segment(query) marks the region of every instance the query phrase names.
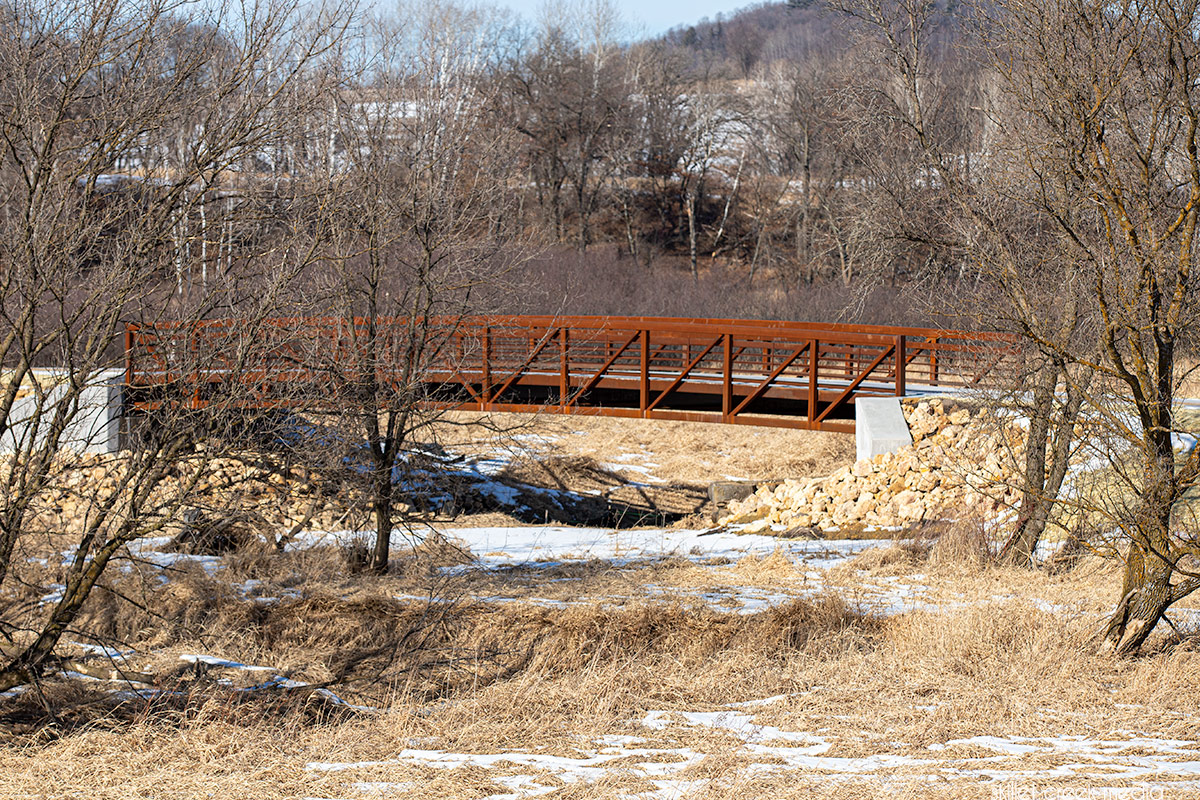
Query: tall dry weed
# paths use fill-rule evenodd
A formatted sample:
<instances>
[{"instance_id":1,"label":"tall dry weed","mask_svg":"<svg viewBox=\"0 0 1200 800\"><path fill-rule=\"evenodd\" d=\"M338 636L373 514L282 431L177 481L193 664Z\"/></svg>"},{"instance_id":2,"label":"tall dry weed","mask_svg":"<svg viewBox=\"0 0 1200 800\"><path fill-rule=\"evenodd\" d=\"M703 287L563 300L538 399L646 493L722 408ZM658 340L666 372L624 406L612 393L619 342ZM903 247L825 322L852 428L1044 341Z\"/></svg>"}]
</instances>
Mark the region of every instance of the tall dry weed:
<instances>
[{"instance_id":1,"label":"tall dry weed","mask_svg":"<svg viewBox=\"0 0 1200 800\"><path fill-rule=\"evenodd\" d=\"M875 622L851 610L835 596L821 596L812 600L798 600L757 614L739 615L675 604L654 603L616 608L585 606L560 613L544 611L534 615L523 609L495 617L498 628L477 634L482 642L490 639L511 652L527 648L530 654L527 669L553 673L578 670L600 662L668 658L685 667L694 667L736 651L749 652L764 660L813 647L816 642L852 629L861 633L875 629Z\"/></svg>"},{"instance_id":2,"label":"tall dry weed","mask_svg":"<svg viewBox=\"0 0 1200 800\"><path fill-rule=\"evenodd\" d=\"M981 518L968 518L944 525L929 551L929 562L931 566L979 570L992 562L993 558L990 538Z\"/></svg>"}]
</instances>

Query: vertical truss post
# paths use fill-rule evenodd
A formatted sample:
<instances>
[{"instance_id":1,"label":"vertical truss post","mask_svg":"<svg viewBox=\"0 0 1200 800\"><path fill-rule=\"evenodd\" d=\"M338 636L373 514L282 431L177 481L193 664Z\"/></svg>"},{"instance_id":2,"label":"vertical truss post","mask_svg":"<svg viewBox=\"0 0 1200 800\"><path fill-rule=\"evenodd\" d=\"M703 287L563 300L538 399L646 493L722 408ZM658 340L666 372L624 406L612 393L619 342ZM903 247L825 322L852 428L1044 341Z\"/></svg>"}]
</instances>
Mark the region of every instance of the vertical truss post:
<instances>
[{"instance_id":1,"label":"vertical truss post","mask_svg":"<svg viewBox=\"0 0 1200 800\"><path fill-rule=\"evenodd\" d=\"M565 414L570 389L569 372L569 329L564 325L559 328L560 352L560 388L559 405Z\"/></svg>"},{"instance_id":2,"label":"vertical truss post","mask_svg":"<svg viewBox=\"0 0 1200 800\"><path fill-rule=\"evenodd\" d=\"M490 326L485 324L482 333L481 374L481 411L489 410L491 385L490 356L491 345L490 338Z\"/></svg>"},{"instance_id":3,"label":"vertical truss post","mask_svg":"<svg viewBox=\"0 0 1200 800\"><path fill-rule=\"evenodd\" d=\"M815 338L810 341L808 388L808 406L807 410L808 424L809 429L815 429L817 416L819 368L819 340Z\"/></svg>"},{"instance_id":4,"label":"vertical truss post","mask_svg":"<svg viewBox=\"0 0 1200 800\"><path fill-rule=\"evenodd\" d=\"M896 366L895 377L895 395L900 398L906 394L906 336L902 334L895 336L895 362Z\"/></svg>"},{"instance_id":5,"label":"vertical truss post","mask_svg":"<svg viewBox=\"0 0 1200 800\"><path fill-rule=\"evenodd\" d=\"M127 323L125 329L124 336L125 358L125 382L128 395L128 388L133 385L134 375L133 353L134 339L133 323Z\"/></svg>"},{"instance_id":6,"label":"vertical truss post","mask_svg":"<svg viewBox=\"0 0 1200 800\"><path fill-rule=\"evenodd\" d=\"M733 351L732 334L726 333L724 337L723 368L722 407L722 420L727 423L732 421L731 413L733 409Z\"/></svg>"},{"instance_id":7,"label":"vertical truss post","mask_svg":"<svg viewBox=\"0 0 1200 800\"><path fill-rule=\"evenodd\" d=\"M639 409L645 417L650 402L649 397L649 330L641 330L640 354Z\"/></svg>"},{"instance_id":8,"label":"vertical truss post","mask_svg":"<svg viewBox=\"0 0 1200 800\"><path fill-rule=\"evenodd\" d=\"M930 355L930 367L929 371L930 377L930 383L936 387L939 383L939 375L938 352L937 346L938 342L938 337L932 337L928 339L930 347L929 351Z\"/></svg>"}]
</instances>

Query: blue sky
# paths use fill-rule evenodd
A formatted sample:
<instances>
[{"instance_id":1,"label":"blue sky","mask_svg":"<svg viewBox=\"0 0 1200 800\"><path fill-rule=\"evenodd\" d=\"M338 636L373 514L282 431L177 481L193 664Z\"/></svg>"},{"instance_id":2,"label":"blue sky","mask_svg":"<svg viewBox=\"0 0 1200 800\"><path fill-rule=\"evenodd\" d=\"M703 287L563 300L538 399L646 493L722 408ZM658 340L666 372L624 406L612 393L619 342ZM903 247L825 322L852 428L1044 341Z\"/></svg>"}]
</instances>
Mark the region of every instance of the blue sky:
<instances>
[{"instance_id":1,"label":"blue sky","mask_svg":"<svg viewBox=\"0 0 1200 800\"><path fill-rule=\"evenodd\" d=\"M713 18L720 12L727 15L732 11L750 4L752 0L613 0L614 4L618 7L626 23L634 27L635 38L639 27L644 35L655 35L681 24L692 24L704 17ZM530 21L536 20L545 0L498 0L497 5L507 6Z\"/></svg>"}]
</instances>

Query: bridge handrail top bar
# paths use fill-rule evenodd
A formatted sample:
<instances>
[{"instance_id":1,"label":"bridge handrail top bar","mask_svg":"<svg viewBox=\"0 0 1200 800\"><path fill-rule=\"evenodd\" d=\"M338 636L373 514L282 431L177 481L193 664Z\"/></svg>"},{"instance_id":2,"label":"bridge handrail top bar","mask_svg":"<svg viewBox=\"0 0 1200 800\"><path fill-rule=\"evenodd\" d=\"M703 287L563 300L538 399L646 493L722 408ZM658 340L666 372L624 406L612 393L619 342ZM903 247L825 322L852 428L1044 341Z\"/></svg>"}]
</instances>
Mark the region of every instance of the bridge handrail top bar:
<instances>
[{"instance_id":1,"label":"bridge handrail top bar","mask_svg":"<svg viewBox=\"0 0 1200 800\"><path fill-rule=\"evenodd\" d=\"M724 318L701 318L592 315L552 316L544 315L495 315L472 318L479 320L513 321L520 323L552 326L576 324L625 330L644 329L667 329L676 330L680 327L729 328L761 330L775 332L788 331L879 334L889 336L901 335L931 337L980 338L1004 340L1017 339L1013 335L991 331L968 331L945 328L869 325L781 320L767 320Z\"/></svg>"},{"instance_id":2,"label":"bridge handrail top bar","mask_svg":"<svg viewBox=\"0 0 1200 800\"><path fill-rule=\"evenodd\" d=\"M881 344L896 336L917 337L927 340L923 345L940 346L939 339L966 340L983 343L1015 343L1019 337L1001 332L909 327L763 320L614 316L480 315L476 316L439 316L429 318L435 324L442 322L467 330L480 327L523 330L547 330L557 328L600 331L605 330L630 332L644 330L654 333L692 334L713 336L727 333L739 336L760 336L777 341L781 334L799 342L830 337L836 343ZM157 321L144 324L129 322L126 327L131 334L177 330L227 328L246 322L272 328L314 327L365 326L369 319L362 317L313 316L309 317L283 317L249 321L227 318L191 321ZM376 322L390 323L405 319L400 317L379 317Z\"/></svg>"}]
</instances>

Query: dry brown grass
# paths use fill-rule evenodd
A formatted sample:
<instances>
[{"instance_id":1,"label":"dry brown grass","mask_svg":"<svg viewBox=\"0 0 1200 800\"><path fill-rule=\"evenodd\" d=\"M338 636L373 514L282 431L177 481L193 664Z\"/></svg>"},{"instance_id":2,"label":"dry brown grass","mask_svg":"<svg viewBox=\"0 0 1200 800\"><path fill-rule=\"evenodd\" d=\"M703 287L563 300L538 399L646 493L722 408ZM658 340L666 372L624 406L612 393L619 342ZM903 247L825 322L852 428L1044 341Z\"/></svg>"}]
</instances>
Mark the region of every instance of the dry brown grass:
<instances>
[{"instance_id":1,"label":"dry brown grass","mask_svg":"<svg viewBox=\"0 0 1200 800\"><path fill-rule=\"evenodd\" d=\"M1069 753L1033 753L1005 761L981 744L950 743L978 736L1195 739L1194 709L1200 702L1200 640L1160 635L1144 657L1117 661L1095 655L1091 640L1120 580L1113 564L1091 557L1059 575L998 567L985 558L981 528L967 524L920 532L818 575L780 552L726 561L682 557L627 564L599 561L462 571L468 555L434 536L384 577L347 573L344 553L333 547L283 553L249 545L225 557L217 573L183 566L161 587L155 570L136 567L96 594L70 640L92 636L136 650L129 667L154 673L166 695L115 702L112 684L49 679L38 693L0 699L0 797L146 798L480 798L515 794L509 777L532 776L560 800L654 796L653 763L679 784L678 798L989 798L997 787L981 770L1019 768L1025 788L1076 790L1137 784L1133 779L1071 777L1067 767L1087 760ZM661 507L728 475L764 479L829 472L853 458L850 437L639 421L546 417L511 419L521 434L470 444L518 450L511 476L550 487L607 490L617 475ZM712 712L778 695L773 703L738 709L759 724L818 737L829 745L822 758L866 761L783 764L778 754L755 752L742 734L676 718L659 729L641 724L651 712ZM397 756L408 750L582 758L602 750L598 738L636 736L635 751L572 783L564 772L507 762L447 768ZM377 712L348 711L309 689L239 692L273 675L332 687L342 698L380 708ZM755 614L730 613L749 590L793 598ZM270 669L252 672L182 662L188 653L204 653ZM33 606L56 570L49 562L19 599ZM916 610L891 617L856 611L885 606L901 596ZM478 429L448 427L442 434L449 444L468 445ZM1151 776L1166 783L1165 797L1199 796L1194 787ZM311 762L342 762L344 770L308 769ZM477 524L509 524L505 515L472 518ZM659 485L620 465L646 466ZM680 770L681 750L697 757Z\"/></svg>"},{"instance_id":2,"label":"dry brown grass","mask_svg":"<svg viewBox=\"0 0 1200 800\"><path fill-rule=\"evenodd\" d=\"M383 716L321 725L297 723L298 715L248 725L215 701L183 720L153 718L116 730L93 729L54 742L0 753L0 767L9 780L4 796L60 796L86 788L93 797L161 797L166 785L174 797L364 796L354 785L372 781L410 785L396 796L466 798L504 791L495 776L529 769L434 769L415 764L384 764L328 773L303 770L307 761L386 761L408 747L482 753L529 750L574 757L600 734L636 735L665 750L684 746L709 756L687 775L714 781L699 797L874 797L898 784L911 797L987 797L991 789L975 782L934 785L901 770L886 778L828 781L818 773L757 776L723 733L685 727L650 733L635 723L649 709L706 710L786 691L791 698L756 712L756 721L789 730L816 731L834 744L830 757L859 758L885 751L908 756L928 756L928 746L983 733L1082 734L1129 728L1162 736L1191 735L1185 721L1170 714L1195 698L1196 655L1181 650L1137 664L1117 664L1085 654L1054 620L1018 606L999 617L992 611L951 616L927 614L881 624L880 630L844 629L818 607L801 613L818 615L819 625L800 625L812 635L803 648L782 647L796 629L795 608L768 624L730 625L720 637L707 630L695 641L696 622L676 610L566 615L522 673L431 706L402 701ZM616 769L598 783L562 787L561 798L612 797L655 788ZM993 754L960 745L944 757L946 765ZM1157 704L1137 711L1128 703ZM727 638L736 629L746 637Z\"/></svg>"},{"instance_id":3,"label":"dry brown grass","mask_svg":"<svg viewBox=\"0 0 1200 800\"><path fill-rule=\"evenodd\" d=\"M986 767L997 754L979 745L945 743L982 735L1194 738L1192 712L1200 698L1200 657L1192 642L1160 638L1157 649L1137 660L1116 661L1093 654L1089 639L1111 596L1115 572L1109 563L1091 559L1062 576L996 567L971 558L969 531L963 544L922 546L905 543L869 553L825 575L825 591L755 615L725 614L695 602L691 590L747 585L799 591L812 577L779 553L706 567L685 559L620 567L600 562L464 575L440 585L437 568L462 560L452 547L433 546L386 577L344 577L335 552L238 555L216 579L194 569L154 594L153 615L113 602L91 609L90 623L158 650L138 664L161 670L165 686L192 696L112 708L108 694L53 680L44 689L60 710L60 722L33 734L28 726L0 750L0 797L369 797L373 789L404 798L475 798L512 792L499 778L533 774L560 798L614 798L657 790L638 764L680 762L680 748L703 756L677 777L702 781L680 797L741 798L991 797L995 785L978 778L951 778L944 770ZM807 768L763 771L776 758L747 752L743 738L727 731L677 722L656 731L639 724L649 711L708 711L779 694L777 702L746 709L756 723L819 736L831 745L825 758L899 757L921 763L854 772ZM348 654L390 648L432 612L431 638L393 658L367 654L337 690L387 708L378 714L331 715L308 693L240 694L214 681L246 677L215 666L200 676L178 665L177 654L192 650L264 665L308 681L332 678ZM575 758L595 750L597 737L636 736L644 753L613 762L587 782L564 782L562 774L512 763L444 769L395 757L407 748L483 754L519 752ZM844 602L900 580L921 586L938 609L879 619L857 615ZM1031 785L1074 789L1131 782L1066 778L1051 771L1080 760L1071 754L1033 753L1018 760ZM307 596L265 607L247 600L229 587L252 575L272 592L300 575ZM7 704L5 723L38 717L40 704L29 694ZM304 767L314 762L384 762L325 772ZM454 604L423 603L408 597L424 590ZM576 603L562 608L531 602L550 597ZM501 593L516 600L499 603L471 599ZM1167 788L1166 797L1188 797L1192 787ZM1070 605L1070 613L1051 610L1046 603ZM651 584L659 595L638 594Z\"/></svg>"}]
</instances>

